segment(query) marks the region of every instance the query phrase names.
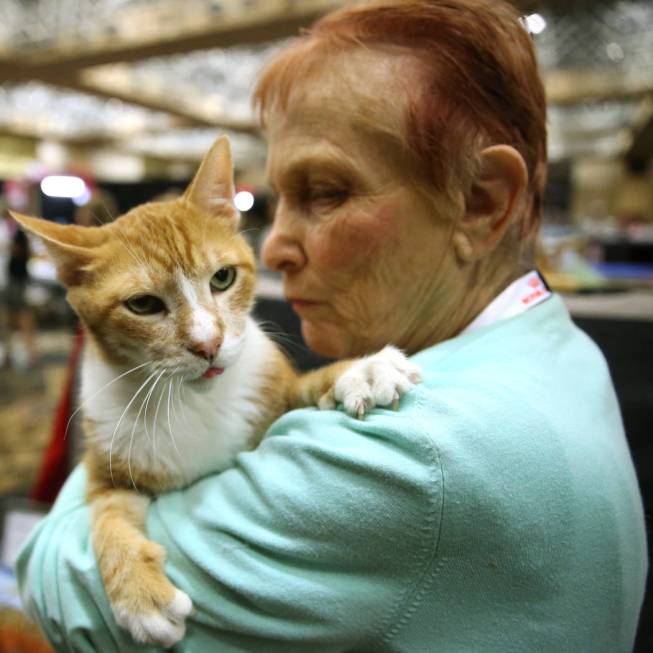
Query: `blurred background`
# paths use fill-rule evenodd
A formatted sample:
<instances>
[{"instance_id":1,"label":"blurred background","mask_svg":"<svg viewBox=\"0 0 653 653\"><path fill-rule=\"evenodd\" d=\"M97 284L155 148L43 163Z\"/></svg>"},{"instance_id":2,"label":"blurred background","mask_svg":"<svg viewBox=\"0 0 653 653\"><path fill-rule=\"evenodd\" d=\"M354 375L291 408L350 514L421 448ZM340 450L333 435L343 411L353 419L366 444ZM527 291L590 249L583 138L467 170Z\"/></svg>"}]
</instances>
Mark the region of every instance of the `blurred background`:
<instances>
[{"instance_id":1,"label":"blurred background","mask_svg":"<svg viewBox=\"0 0 653 653\"><path fill-rule=\"evenodd\" d=\"M40 243L23 236L7 213L8 208L66 223L93 224L106 221L147 200L180 193L191 178L200 159L219 133L230 135L237 169L237 200L251 244L258 249L272 207L263 176L266 148L250 106L251 89L260 69L277 49L329 9L344 3L333 0L4 0L0 4L0 496L2 547L0 565L0 651L39 650L33 630L23 628L11 570L17 544L56 492L76 456L76 428L62 438L75 404L76 365L80 341L75 336L77 325ZM552 288L562 292L576 322L599 343L611 366L648 513L653 506L653 458L651 440L653 416L653 7L651 0L515 0L535 41L548 94L550 170L542 232L541 266ZM307 368L319 362L303 347L296 319L283 299L278 277L261 269L256 313L286 335L284 343L300 367ZM645 606L637 651L653 651L653 614Z\"/></svg>"}]
</instances>

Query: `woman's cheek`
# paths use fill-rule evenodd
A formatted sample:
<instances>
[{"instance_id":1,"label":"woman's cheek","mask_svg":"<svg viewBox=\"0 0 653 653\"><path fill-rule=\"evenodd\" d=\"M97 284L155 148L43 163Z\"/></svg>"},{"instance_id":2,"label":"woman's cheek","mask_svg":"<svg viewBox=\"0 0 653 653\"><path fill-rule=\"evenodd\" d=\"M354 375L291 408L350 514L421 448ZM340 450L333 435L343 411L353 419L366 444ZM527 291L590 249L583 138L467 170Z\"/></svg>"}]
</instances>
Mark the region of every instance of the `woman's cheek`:
<instances>
[{"instance_id":1,"label":"woman's cheek","mask_svg":"<svg viewBox=\"0 0 653 653\"><path fill-rule=\"evenodd\" d=\"M373 267L383 256L397 245L398 237L397 207L389 202L371 209L358 211L353 207L321 225L315 226L313 260L318 267L335 271L362 271Z\"/></svg>"}]
</instances>

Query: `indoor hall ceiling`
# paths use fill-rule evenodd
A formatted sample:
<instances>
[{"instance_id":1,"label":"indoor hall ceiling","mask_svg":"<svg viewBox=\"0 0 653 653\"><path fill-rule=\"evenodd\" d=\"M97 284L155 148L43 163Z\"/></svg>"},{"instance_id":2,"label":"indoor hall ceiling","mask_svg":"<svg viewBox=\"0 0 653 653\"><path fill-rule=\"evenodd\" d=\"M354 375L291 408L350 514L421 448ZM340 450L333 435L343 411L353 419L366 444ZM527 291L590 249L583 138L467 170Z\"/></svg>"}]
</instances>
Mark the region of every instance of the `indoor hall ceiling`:
<instances>
[{"instance_id":1,"label":"indoor hall ceiling","mask_svg":"<svg viewBox=\"0 0 653 653\"><path fill-rule=\"evenodd\" d=\"M111 141L119 148L167 158L197 157L218 131L242 135L239 142L253 159L263 156L264 146L256 147L256 124L250 108L251 87L259 69L280 44L329 8L344 3L334 0L121 0L1 0L0 13L0 130L70 141ZM550 149L554 160L583 155L618 156L634 149L640 134L651 128L653 85L653 3L649 0L578 1L524 0L518 3L526 12L539 12L547 27L534 36L550 101Z\"/></svg>"},{"instance_id":2,"label":"indoor hall ceiling","mask_svg":"<svg viewBox=\"0 0 653 653\"><path fill-rule=\"evenodd\" d=\"M1 0L0 5L0 132L55 139L63 142L112 144L117 148L169 159L198 158L219 131L231 135L236 162L245 165L262 160L266 150L258 134L249 105L251 86L266 58L288 38L331 8L341 3L336 0L119 0Z\"/></svg>"}]
</instances>

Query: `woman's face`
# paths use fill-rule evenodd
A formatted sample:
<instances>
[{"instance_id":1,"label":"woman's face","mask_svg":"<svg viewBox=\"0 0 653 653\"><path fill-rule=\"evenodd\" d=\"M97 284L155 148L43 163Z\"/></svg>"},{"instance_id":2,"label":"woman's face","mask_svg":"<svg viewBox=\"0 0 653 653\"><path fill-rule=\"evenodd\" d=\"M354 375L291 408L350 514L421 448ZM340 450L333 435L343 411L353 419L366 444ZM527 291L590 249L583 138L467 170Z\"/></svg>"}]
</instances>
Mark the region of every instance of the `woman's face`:
<instances>
[{"instance_id":1,"label":"woman's face","mask_svg":"<svg viewBox=\"0 0 653 653\"><path fill-rule=\"evenodd\" d=\"M301 320L303 336L310 348L323 355L338 358L366 354L392 343L411 352L433 343L434 334L444 329L454 296L449 286L455 275L455 263L450 246L451 221L436 201L417 191L409 160L389 134L401 128L401 86L394 61L388 59L380 66L379 54L361 53L342 60L338 74L321 74L302 94L293 93L285 110L272 112L268 120L269 151L268 178L278 200L271 231L263 247L264 264L283 273L285 293ZM375 126L384 121L383 129L369 129L370 115ZM357 91L358 85L364 85L365 94Z\"/></svg>"}]
</instances>

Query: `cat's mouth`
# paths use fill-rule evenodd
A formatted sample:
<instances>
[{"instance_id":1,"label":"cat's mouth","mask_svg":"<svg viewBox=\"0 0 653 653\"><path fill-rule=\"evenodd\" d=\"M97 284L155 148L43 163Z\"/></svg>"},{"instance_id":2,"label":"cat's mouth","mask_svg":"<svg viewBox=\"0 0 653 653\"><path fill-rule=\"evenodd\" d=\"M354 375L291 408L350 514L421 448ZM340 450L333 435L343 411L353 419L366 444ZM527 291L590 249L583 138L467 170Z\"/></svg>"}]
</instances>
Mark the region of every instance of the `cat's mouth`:
<instances>
[{"instance_id":1,"label":"cat's mouth","mask_svg":"<svg viewBox=\"0 0 653 653\"><path fill-rule=\"evenodd\" d=\"M206 379L211 379L222 374L224 372L224 368L218 367L210 367L203 373L201 378Z\"/></svg>"}]
</instances>

